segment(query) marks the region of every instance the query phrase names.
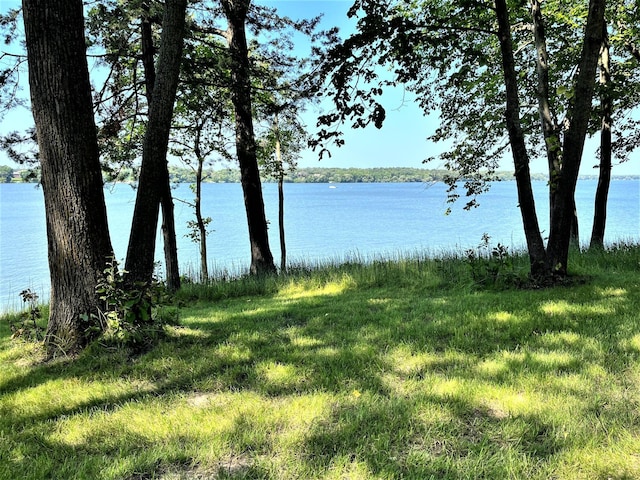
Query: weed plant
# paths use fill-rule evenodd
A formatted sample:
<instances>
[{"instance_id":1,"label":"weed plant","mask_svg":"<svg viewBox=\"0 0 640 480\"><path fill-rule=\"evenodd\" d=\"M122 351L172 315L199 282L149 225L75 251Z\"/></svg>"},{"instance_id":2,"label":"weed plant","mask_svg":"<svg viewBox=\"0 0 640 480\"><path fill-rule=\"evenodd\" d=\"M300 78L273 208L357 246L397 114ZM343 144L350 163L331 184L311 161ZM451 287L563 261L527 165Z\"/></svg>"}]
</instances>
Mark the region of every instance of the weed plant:
<instances>
[{"instance_id":1,"label":"weed plant","mask_svg":"<svg viewBox=\"0 0 640 480\"><path fill-rule=\"evenodd\" d=\"M19 294L26 308L20 313L7 315L7 319L9 323L13 338L21 338L30 341L41 341L44 337L44 329L42 325L42 306L39 302L39 298L38 294L30 289L25 289Z\"/></svg>"},{"instance_id":2,"label":"weed plant","mask_svg":"<svg viewBox=\"0 0 640 480\"><path fill-rule=\"evenodd\" d=\"M626 244L601 252L571 252L572 273L583 281L547 289L512 288L508 282L479 281L465 254L435 260L424 257L293 268L283 275L190 285L181 294L181 319L153 349L132 358L126 350L105 348L96 343L75 359L43 363L39 348L11 339L7 321L0 324L0 478L131 479L149 478L282 479L640 479L640 247ZM510 251L510 266L516 274L526 258Z\"/></svg>"}]
</instances>

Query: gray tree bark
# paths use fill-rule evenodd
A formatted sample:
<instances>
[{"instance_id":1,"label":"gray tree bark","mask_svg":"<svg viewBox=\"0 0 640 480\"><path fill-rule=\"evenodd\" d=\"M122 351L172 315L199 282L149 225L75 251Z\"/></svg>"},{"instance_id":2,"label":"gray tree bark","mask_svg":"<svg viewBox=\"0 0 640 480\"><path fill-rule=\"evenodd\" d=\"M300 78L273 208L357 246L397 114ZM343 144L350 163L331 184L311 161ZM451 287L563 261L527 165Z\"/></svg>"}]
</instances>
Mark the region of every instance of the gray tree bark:
<instances>
[{"instance_id":1,"label":"gray tree bark","mask_svg":"<svg viewBox=\"0 0 640 480\"><path fill-rule=\"evenodd\" d=\"M160 48L149 109L149 116L143 144L143 158L125 267L132 281L148 283L153 278L155 246L159 212L159 205L163 205L163 235L165 239L165 257L169 257L167 264L167 274L169 289L179 289L179 274L177 270L177 254L174 263L170 251L177 252L173 212L173 202L171 197L167 161L167 155L171 123L178 82L184 34L187 0L167 0L164 14Z\"/></svg>"},{"instance_id":2,"label":"gray tree bark","mask_svg":"<svg viewBox=\"0 0 640 480\"><path fill-rule=\"evenodd\" d=\"M167 170L167 180L157 187L161 190L162 230L164 245L165 264L167 269L166 276L167 287L171 291L177 291L180 287L179 264L178 260L173 198ZM155 62L155 49L152 32L151 20L148 16L149 8L148 3L143 3L143 10L145 14L141 20L142 63L144 68L146 93L148 104L152 104L153 92L156 79Z\"/></svg>"},{"instance_id":3,"label":"gray tree bark","mask_svg":"<svg viewBox=\"0 0 640 480\"><path fill-rule=\"evenodd\" d=\"M571 231L574 224L575 208L575 191L592 105L599 54L603 42L604 26L605 0L590 0L589 10L578 72L574 88L574 104L569 116L570 123L566 133L563 151L563 165L558 184L558 192L551 217L549 238L547 248L547 266L553 274L562 277L567 275L568 254L572 236Z\"/></svg>"},{"instance_id":4,"label":"gray tree bark","mask_svg":"<svg viewBox=\"0 0 640 480\"><path fill-rule=\"evenodd\" d=\"M529 160L526 150L520 120L518 91L508 8L505 0L496 0L495 4L507 99L506 120L513 154L520 205L531 264L531 273L534 278L549 279L566 277L567 273L568 254L572 236L577 234L577 228L574 196L589 118L594 89L594 80L603 33L605 0L591 0L578 72L574 87L575 99L569 116L569 126L565 134L561 154L562 168L556 172L553 162L559 152L547 151L554 177L551 188L556 190L552 195L552 203L550 215L550 234L546 249L539 231L531 187ZM534 18L534 34L538 55L538 95L541 118L545 139L553 141L553 130L544 96L546 85L544 31L537 2L532 1L532 11Z\"/></svg>"},{"instance_id":5,"label":"gray tree bark","mask_svg":"<svg viewBox=\"0 0 640 480\"><path fill-rule=\"evenodd\" d=\"M251 274L274 273L276 270L268 239L268 231L257 158L255 137L253 125L249 59L245 28L245 22L251 0L220 0L228 22L227 38L231 60L231 81L232 101L236 115L236 148L241 174L241 178L251 246Z\"/></svg>"},{"instance_id":6,"label":"gray tree bark","mask_svg":"<svg viewBox=\"0 0 640 480\"><path fill-rule=\"evenodd\" d=\"M50 313L45 341L50 355L75 353L91 340L87 327L99 325L95 320L100 304L95 291L97 283L104 272L107 261L113 254L109 234L93 112L84 33L83 5L81 0L23 0L23 11L29 70L29 79L32 109L37 132L45 204L51 286Z\"/></svg>"},{"instance_id":7,"label":"gray tree bark","mask_svg":"<svg viewBox=\"0 0 640 480\"><path fill-rule=\"evenodd\" d=\"M598 184L596 190L594 209L594 217L590 243L590 248L604 248L604 240L606 224L608 196L611 178L612 158L612 100L609 90L611 86L611 79L609 43L605 28L604 39L600 56L600 82L603 88L601 99L602 122L601 129L600 159Z\"/></svg>"},{"instance_id":8,"label":"gray tree bark","mask_svg":"<svg viewBox=\"0 0 640 480\"><path fill-rule=\"evenodd\" d=\"M531 276L535 278L546 276L546 253L543 240L540 233L531 181L528 156L523 132L521 124L520 105L513 49L513 43L508 10L505 0L496 0L495 4L498 23L498 35L501 51L503 69L506 91L506 107L505 116L514 162L519 204L521 212L530 261Z\"/></svg>"}]
</instances>

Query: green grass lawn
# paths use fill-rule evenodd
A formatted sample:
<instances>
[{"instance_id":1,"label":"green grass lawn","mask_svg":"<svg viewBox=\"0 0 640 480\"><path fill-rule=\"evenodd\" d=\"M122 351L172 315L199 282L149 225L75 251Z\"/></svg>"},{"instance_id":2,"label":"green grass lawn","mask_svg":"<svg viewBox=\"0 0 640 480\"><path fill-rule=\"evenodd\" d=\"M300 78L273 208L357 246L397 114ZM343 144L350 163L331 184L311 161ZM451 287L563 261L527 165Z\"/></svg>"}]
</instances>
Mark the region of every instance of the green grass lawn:
<instances>
[{"instance_id":1,"label":"green grass lawn","mask_svg":"<svg viewBox=\"0 0 640 480\"><path fill-rule=\"evenodd\" d=\"M581 281L552 289L501 288L494 285L478 285L478 278L463 259L428 260L412 259L304 271L277 278L188 287L181 294L180 325L169 327L167 337L151 350L139 355L96 344L77 358L44 362L41 346L11 339L7 319L0 323L0 478L5 479L309 479L640 479L640 247L623 247L606 253L572 254L572 271ZM516 273L526 259L514 258Z\"/></svg>"}]
</instances>

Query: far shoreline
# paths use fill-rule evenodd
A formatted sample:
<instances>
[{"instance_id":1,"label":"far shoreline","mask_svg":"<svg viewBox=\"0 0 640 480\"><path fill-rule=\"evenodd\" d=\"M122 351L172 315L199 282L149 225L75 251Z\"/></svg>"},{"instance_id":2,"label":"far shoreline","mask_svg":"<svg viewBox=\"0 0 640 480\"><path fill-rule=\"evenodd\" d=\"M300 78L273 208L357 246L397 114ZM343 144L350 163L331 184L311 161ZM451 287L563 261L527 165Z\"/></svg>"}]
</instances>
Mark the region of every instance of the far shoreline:
<instances>
[{"instance_id":1,"label":"far shoreline","mask_svg":"<svg viewBox=\"0 0 640 480\"><path fill-rule=\"evenodd\" d=\"M337 167L306 167L287 171L283 179L284 183L440 183L445 183L453 174L449 170L405 167L383 167L361 168ZM228 168L210 168L203 171L202 183L240 183L240 173L238 167ZM39 183L37 171L21 169L12 170L11 174L0 179L0 183ZM186 183L191 184L196 183L196 175L190 167L170 165L170 175L171 183L175 184ZM105 184L121 183L136 184L136 169L126 168L118 171L116 175L104 174ZM516 181L513 172L504 170L493 172L487 181ZM639 181L640 175L615 175L611 176L612 181L628 180ZM531 181L548 181L548 175L544 173L531 173ZM581 175L577 178L582 181L597 180L599 175ZM261 176L263 183L278 183L278 178L267 176ZM457 180L463 182L464 177Z\"/></svg>"}]
</instances>

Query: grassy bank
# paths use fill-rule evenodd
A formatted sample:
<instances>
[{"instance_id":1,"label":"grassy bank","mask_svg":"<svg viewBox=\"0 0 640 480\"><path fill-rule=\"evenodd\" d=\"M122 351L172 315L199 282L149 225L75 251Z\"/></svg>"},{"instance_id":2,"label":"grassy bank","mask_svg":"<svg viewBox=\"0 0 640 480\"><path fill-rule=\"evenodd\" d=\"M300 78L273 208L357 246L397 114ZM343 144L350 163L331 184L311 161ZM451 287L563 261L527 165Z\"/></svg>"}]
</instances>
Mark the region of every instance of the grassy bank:
<instances>
[{"instance_id":1,"label":"grassy bank","mask_svg":"<svg viewBox=\"0 0 640 480\"><path fill-rule=\"evenodd\" d=\"M508 257L500 264L462 259L383 261L310 271L302 267L279 279L223 281L207 287L187 286L181 294L180 322L154 350L135 356L97 344L78 358L42 363L40 347L11 340L7 321L0 322L0 478L115 479L295 478L500 479L640 479L640 247L622 247L606 253L573 254L572 261L576 284L550 289L506 288L526 265L526 259Z\"/></svg>"}]
</instances>

